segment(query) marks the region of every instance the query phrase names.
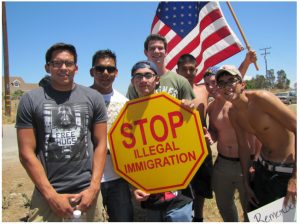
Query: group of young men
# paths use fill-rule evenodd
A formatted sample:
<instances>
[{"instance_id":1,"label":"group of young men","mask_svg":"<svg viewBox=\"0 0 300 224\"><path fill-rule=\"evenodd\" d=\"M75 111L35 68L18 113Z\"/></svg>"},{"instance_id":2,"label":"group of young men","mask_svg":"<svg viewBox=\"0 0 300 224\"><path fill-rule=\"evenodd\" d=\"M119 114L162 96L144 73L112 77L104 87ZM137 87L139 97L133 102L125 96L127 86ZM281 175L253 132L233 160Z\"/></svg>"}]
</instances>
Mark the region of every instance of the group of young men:
<instances>
[{"instance_id":1,"label":"group of young men","mask_svg":"<svg viewBox=\"0 0 300 224\"><path fill-rule=\"evenodd\" d=\"M150 34L144 43L144 52L147 58L134 64L131 71L131 82L127 92L127 98L113 88L113 83L118 74L116 54L109 50L100 50L93 55L90 73L94 80L92 87L84 87L74 83L74 76L77 70L77 54L74 46L62 43L56 44L49 48L46 54L45 72L52 74L48 82L41 82L42 87L24 94L19 104L16 123L20 160L35 185L30 208L29 221L63 221L72 216L74 208L86 213L86 221L105 221L107 212L110 221L132 222L133 217L132 195L146 211L145 221L203 221L203 207L205 198L212 198L214 191L218 208L224 221L238 221L237 209L234 203L234 191L238 189L244 213L244 219L247 220L247 212L285 196L285 204L290 198L294 204L296 200L296 115L270 92L262 90L256 91L245 91L245 84L243 78L250 64L256 61L255 51L249 51L239 69L226 65L219 69L211 68L204 74L204 84L194 84L193 80L197 72L196 59L191 55L182 55L177 64L177 73L167 70L164 63L167 52L167 40L158 34ZM188 187L182 190L152 194L134 188L114 172L107 140L107 132L126 101L158 92L165 92L182 101L185 106L198 109L200 114L207 142L209 154ZM217 142L218 156L213 167L211 151L209 145ZM209 120L208 128L206 122L207 113ZM209 97L215 98L209 104Z\"/></svg>"}]
</instances>

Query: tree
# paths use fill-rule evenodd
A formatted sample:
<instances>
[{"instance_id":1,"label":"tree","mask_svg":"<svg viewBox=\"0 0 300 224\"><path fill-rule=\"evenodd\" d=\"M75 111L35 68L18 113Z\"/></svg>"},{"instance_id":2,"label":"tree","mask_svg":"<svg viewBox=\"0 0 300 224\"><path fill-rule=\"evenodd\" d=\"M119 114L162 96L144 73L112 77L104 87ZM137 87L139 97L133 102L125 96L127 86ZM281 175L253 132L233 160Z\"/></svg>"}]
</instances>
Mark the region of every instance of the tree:
<instances>
[{"instance_id":1,"label":"tree","mask_svg":"<svg viewBox=\"0 0 300 224\"><path fill-rule=\"evenodd\" d=\"M286 74L284 70L281 70L277 72L277 80L276 87L279 89L288 89L290 84L290 80L288 78L287 80Z\"/></svg>"},{"instance_id":2,"label":"tree","mask_svg":"<svg viewBox=\"0 0 300 224\"><path fill-rule=\"evenodd\" d=\"M24 93L25 92L21 90L17 90L13 92L11 99L13 100L20 99L20 98Z\"/></svg>"},{"instance_id":3,"label":"tree","mask_svg":"<svg viewBox=\"0 0 300 224\"><path fill-rule=\"evenodd\" d=\"M275 80L274 69L269 69L271 70L267 70L266 78L266 82L267 88L273 89L271 88L273 88L275 84Z\"/></svg>"}]
</instances>

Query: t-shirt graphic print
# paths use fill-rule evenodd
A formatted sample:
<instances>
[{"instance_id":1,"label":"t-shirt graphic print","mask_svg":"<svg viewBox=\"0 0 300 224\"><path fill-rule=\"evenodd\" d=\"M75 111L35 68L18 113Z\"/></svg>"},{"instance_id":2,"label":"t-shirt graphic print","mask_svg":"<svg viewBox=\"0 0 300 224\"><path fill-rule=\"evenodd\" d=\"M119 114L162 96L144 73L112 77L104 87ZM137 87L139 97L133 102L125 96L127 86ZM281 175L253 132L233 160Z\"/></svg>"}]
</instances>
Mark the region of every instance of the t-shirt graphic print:
<instances>
[{"instance_id":1,"label":"t-shirt graphic print","mask_svg":"<svg viewBox=\"0 0 300 224\"><path fill-rule=\"evenodd\" d=\"M43 113L45 125L45 159L49 162L61 162L70 160L75 161L81 160L89 157L87 136L88 130L88 119L89 121L88 106L85 104L69 104L57 105L53 104L45 103L43 109Z\"/></svg>"}]
</instances>

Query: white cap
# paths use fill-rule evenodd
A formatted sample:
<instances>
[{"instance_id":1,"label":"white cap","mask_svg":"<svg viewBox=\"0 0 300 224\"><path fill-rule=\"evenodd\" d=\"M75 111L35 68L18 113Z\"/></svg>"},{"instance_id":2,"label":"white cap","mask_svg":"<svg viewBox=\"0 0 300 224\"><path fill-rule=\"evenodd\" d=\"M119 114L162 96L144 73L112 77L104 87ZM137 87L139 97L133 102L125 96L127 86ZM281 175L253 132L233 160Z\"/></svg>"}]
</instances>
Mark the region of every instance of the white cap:
<instances>
[{"instance_id":1,"label":"white cap","mask_svg":"<svg viewBox=\"0 0 300 224\"><path fill-rule=\"evenodd\" d=\"M74 210L73 213L74 218L78 219L79 218L81 217L81 211L79 210Z\"/></svg>"}]
</instances>

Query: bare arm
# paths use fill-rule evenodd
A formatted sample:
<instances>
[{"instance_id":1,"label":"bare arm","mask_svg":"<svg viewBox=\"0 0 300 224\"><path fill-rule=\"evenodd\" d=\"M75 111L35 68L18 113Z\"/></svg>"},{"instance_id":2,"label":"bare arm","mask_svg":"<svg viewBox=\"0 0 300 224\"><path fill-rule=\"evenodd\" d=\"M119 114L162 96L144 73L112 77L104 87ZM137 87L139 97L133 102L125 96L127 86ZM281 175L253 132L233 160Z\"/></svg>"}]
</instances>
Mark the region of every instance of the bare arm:
<instances>
[{"instance_id":1,"label":"bare arm","mask_svg":"<svg viewBox=\"0 0 300 224\"><path fill-rule=\"evenodd\" d=\"M93 161L92 168L92 173L91 182L89 187L83 191L78 194L81 198L80 204L78 205L78 209L82 211L86 211L97 197L100 190L101 179L103 174L104 167L106 159L107 143L107 124L106 122L104 123L98 123L94 125L93 130L93 141L95 150L94 151Z\"/></svg>"},{"instance_id":2,"label":"bare arm","mask_svg":"<svg viewBox=\"0 0 300 224\"><path fill-rule=\"evenodd\" d=\"M249 50L246 55L246 56L244 60L239 67L239 70L243 78L245 76L246 72L247 71L249 66L251 63L255 63L257 61L256 52L253 50Z\"/></svg>"},{"instance_id":3,"label":"bare arm","mask_svg":"<svg viewBox=\"0 0 300 224\"><path fill-rule=\"evenodd\" d=\"M209 95L207 90L204 84L199 84L201 85L194 85L193 88L196 98L194 100L195 108L199 111L202 124L203 127L206 127L206 116L208 104L208 97Z\"/></svg>"},{"instance_id":4,"label":"bare arm","mask_svg":"<svg viewBox=\"0 0 300 224\"><path fill-rule=\"evenodd\" d=\"M19 150L19 155L20 161L30 177L33 182L37 188L49 204L51 208L55 213L61 217L67 217L72 214L73 210L69 202L69 201L73 195L69 194L58 194L49 182L43 167L41 163L36 156L35 152L36 150L36 139L34 129L30 128L17 128L17 135Z\"/></svg>"},{"instance_id":5,"label":"bare arm","mask_svg":"<svg viewBox=\"0 0 300 224\"><path fill-rule=\"evenodd\" d=\"M233 127L235 131L238 143L239 156L243 175L243 180L247 197L248 201L252 204L256 206L257 206L258 201L255 195L250 186L249 179L250 181L249 170L250 166L251 168L251 153L247 140L247 132L241 128L241 127L238 122L237 117L237 112L233 110L235 109L230 109L229 114L229 118Z\"/></svg>"},{"instance_id":6,"label":"bare arm","mask_svg":"<svg viewBox=\"0 0 300 224\"><path fill-rule=\"evenodd\" d=\"M214 120L210 118L212 117L210 115L211 113L214 109L214 102L211 102L208 106L207 113L208 111L209 121L209 127L208 132L210 136L211 140L211 144L212 144L217 141L218 137L218 133L217 129L214 124Z\"/></svg>"}]
</instances>

